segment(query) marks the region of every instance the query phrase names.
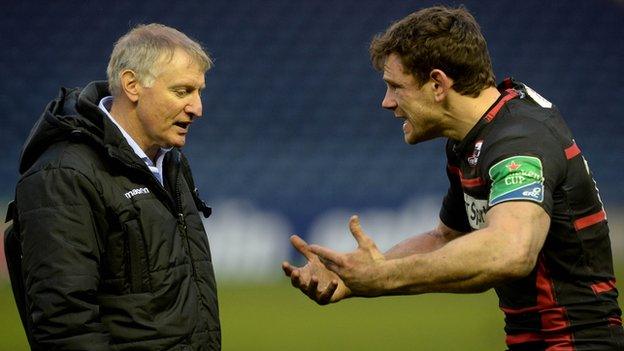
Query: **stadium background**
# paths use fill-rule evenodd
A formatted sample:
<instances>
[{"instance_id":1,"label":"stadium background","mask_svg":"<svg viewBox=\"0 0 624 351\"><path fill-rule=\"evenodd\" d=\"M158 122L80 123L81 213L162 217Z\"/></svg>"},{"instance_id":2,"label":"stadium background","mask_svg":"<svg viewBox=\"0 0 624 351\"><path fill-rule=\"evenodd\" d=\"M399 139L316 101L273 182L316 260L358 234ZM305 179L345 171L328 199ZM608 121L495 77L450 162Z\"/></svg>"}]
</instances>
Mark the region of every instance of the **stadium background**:
<instances>
[{"instance_id":1,"label":"stadium background","mask_svg":"<svg viewBox=\"0 0 624 351\"><path fill-rule=\"evenodd\" d=\"M298 233L313 241L348 251L354 246L345 224L350 213L360 213L364 227L385 250L398 240L433 226L446 184L442 140L411 146L403 144L401 123L379 107L385 89L379 74L371 68L367 50L371 36L418 8L443 2L386 0L304 1L92 1L27 1L4 0L0 6L0 106L2 110L0 139L0 208L12 198L20 149L32 125L48 101L57 95L59 86L83 86L91 80L105 79L106 64L114 41L135 24L157 22L176 27L204 44L216 61L206 78L203 118L193 126L186 150L203 197L214 208L214 214L207 223L218 276L225 350L368 350L391 349L442 350L503 350L502 315L491 292L480 295L437 295L354 300L320 308L289 287L287 280L281 276L280 261L298 257L288 246L288 235ZM465 4L478 20L487 39L497 79L511 75L529 85L560 107L595 174L611 222L617 276L624 277L623 173L624 93L624 3L616 0L523 1L517 0L444 2L450 5ZM0 350L26 350L24 338L10 292L3 258L0 262Z\"/></svg>"}]
</instances>

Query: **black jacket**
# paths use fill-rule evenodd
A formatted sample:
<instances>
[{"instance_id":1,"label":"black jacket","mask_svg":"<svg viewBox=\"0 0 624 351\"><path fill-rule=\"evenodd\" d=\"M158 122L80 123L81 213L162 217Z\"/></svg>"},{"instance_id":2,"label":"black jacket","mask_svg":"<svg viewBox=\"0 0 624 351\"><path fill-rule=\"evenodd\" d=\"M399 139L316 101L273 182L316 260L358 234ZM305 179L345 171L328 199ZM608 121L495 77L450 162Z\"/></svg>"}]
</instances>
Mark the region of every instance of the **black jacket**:
<instances>
[{"instance_id":1,"label":"black jacket","mask_svg":"<svg viewBox=\"0 0 624 351\"><path fill-rule=\"evenodd\" d=\"M60 97L51 102L33 129L23 149L20 164L21 177L16 188L16 204L23 251L22 269L29 320L28 337L34 342L33 349L56 350L219 350L221 340L216 287L208 241L198 211L208 210L198 198L186 160L179 150L173 149L165 157L163 171L165 180L162 186L128 144L115 126L97 107L100 98L109 95L105 82L94 82L82 90L61 90Z\"/></svg>"}]
</instances>

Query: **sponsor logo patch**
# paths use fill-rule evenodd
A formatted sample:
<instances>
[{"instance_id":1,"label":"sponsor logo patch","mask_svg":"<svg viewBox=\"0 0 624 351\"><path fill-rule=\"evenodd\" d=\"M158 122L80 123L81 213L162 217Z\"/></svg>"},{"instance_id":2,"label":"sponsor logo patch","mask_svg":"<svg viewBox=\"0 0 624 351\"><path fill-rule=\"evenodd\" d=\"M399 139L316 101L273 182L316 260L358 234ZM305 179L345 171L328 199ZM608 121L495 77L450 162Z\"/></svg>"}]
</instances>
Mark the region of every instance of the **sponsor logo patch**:
<instances>
[{"instance_id":1,"label":"sponsor logo patch","mask_svg":"<svg viewBox=\"0 0 624 351\"><path fill-rule=\"evenodd\" d=\"M489 200L489 206L510 200L527 200L541 203L543 199L544 186L543 169L541 160L535 157L529 156L515 156L504 159L492 166L489 170L489 175L492 182Z\"/></svg>"},{"instance_id":2,"label":"sponsor logo patch","mask_svg":"<svg viewBox=\"0 0 624 351\"><path fill-rule=\"evenodd\" d=\"M464 200L466 211L470 226L475 230L480 229L484 226L485 222L485 214L487 210L488 206L488 200L477 199L465 193L464 194Z\"/></svg>"}]
</instances>

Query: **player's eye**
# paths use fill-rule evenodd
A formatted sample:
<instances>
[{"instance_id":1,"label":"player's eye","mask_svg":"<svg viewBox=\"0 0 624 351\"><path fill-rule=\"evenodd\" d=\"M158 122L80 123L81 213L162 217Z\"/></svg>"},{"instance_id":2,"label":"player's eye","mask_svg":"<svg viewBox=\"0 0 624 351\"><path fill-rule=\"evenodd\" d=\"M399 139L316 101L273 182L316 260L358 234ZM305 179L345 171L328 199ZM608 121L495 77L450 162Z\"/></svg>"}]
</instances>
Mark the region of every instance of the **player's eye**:
<instances>
[{"instance_id":1,"label":"player's eye","mask_svg":"<svg viewBox=\"0 0 624 351\"><path fill-rule=\"evenodd\" d=\"M395 91L400 87L396 84L392 83L388 83L388 88L393 91Z\"/></svg>"}]
</instances>

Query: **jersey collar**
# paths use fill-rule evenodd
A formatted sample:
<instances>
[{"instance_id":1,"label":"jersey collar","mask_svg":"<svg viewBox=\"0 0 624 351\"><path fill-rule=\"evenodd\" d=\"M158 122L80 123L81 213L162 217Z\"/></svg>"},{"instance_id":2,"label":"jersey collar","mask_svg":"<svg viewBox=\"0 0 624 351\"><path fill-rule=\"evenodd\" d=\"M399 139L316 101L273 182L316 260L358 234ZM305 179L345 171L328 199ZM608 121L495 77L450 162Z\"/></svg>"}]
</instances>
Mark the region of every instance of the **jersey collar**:
<instances>
[{"instance_id":1,"label":"jersey collar","mask_svg":"<svg viewBox=\"0 0 624 351\"><path fill-rule=\"evenodd\" d=\"M488 109L475 125L459 143L455 145L454 150L456 153L461 154L464 149L472 144L473 140L477 137L483 128L491 122L498 116L500 111L507 102L520 96L514 88L508 88L501 91L501 94L498 98ZM506 85L507 78L503 84Z\"/></svg>"}]
</instances>

